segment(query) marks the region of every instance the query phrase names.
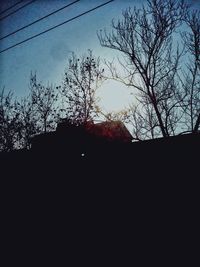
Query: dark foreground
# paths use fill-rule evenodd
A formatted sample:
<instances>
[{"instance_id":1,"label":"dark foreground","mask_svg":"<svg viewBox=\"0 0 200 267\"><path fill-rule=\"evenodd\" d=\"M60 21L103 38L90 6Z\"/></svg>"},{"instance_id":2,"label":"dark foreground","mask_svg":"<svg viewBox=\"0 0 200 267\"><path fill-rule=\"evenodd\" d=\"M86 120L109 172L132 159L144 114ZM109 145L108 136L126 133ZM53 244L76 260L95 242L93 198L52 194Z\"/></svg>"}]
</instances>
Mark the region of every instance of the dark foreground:
<instances>
[{"instance_id":1,"label":"dark foreground","mask_svg":"<svg viewBox=\"0 0 200 267\"><path fill-rule=\"evenodd\" d=\"M191 264L193 257L188 254L190 250L194 255L197 248L196 243L199 221L199 157L200 139L199 135L189 135L176 138L139 143L126 144L108 144L88 145L73 147L63 145L58 148L39 149L27 151L18 151L8 154L1 154L1 178L2 204L4 212L3 218L5 222L6 242L16 247L20 238L25 244L30 242L37 242L37 248L50 245L55 246L60 238L64 244L65 251L70 254L75 252L74 261L78 258L76 251L84 261L92 258L102 260L101 254L107 253L113 257L118 257L113 251L122 251L125 245L127 254L142 253L141 261L148 258L149 264L160 260L166 262L173 255L177 258L175 263L179 264L181 259ZM126 265L123 257L122 266Z\"/></svg>"}]
</instances>

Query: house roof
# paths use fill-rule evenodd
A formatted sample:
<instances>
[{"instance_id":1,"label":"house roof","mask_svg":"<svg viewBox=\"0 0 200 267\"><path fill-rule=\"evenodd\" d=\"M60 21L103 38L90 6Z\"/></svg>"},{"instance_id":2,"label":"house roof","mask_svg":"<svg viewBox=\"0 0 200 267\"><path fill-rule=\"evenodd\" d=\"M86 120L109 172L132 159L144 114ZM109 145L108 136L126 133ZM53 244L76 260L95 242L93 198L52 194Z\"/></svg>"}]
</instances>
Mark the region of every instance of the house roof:
<instances>
[{"instance_id":1,"label":"house roof","mask_svg":"<svg viewBox=\"0 0 200 267\"><path fill-rule=\"evenodd\" d=\"M94 141L97 142L101 140L104 141L115 141L119 142L128 143L132 141L132 136L126 127L122 122L118 121L107 121L103 122L94 124L93 122L88 122L85 124L80 126L76 126L70 125L64 122L59 123L56 131L47 133L40 134L33 137L31 141L33 147L46 147L50 146L51 147L55 146L55 147L59 144L65 144L65 143L73 145L76 143L78 144L83 141L89 143Z\"/></svg>"},{"instance_id":2,"label":"house roof","mask_svg":"<svg viewBox=\"0 0 200 267\"><path fill-rule=\"evenodd\" d=\"M96 123L97 124L91 123L87 123L84 127L87 133L93 136L103 138L110 141L114 141L131 142L133 138L132 136L124 124L120 121L104 121L106 122Z\"/></svg>"}]
</instances>

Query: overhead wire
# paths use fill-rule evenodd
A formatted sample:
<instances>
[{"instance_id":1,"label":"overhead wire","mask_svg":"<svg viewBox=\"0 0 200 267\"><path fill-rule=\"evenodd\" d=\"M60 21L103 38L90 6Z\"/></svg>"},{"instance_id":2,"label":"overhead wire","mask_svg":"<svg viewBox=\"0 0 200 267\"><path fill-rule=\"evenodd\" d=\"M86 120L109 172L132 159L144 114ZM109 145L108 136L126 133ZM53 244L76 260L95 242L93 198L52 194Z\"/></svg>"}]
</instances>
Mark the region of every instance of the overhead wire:
<instances>
[{"instance_id":1,"label":"overhead wire","mask_svg":"<svg viewBox=\"0 0 200 267\"><path fill-rule=\"evenodd\" d=\"M22 0L19 1L13 5L7 8L0 12L0 16L1 15L11 9L14 8L14 7L24 1Z\"/></svg>"},{"instance_id":2,"label":"overhead wire","mask_svg":"<svg viewBox=\"0 0 200 267\"><path fill-rule=\"evenodd\" d=\"M0 38L0 40L2 40L8 37L14 35L12 34L16 34L16 33L21 31L39 22L55 14L68 7L80 1L81 0L77 0L75 1L70 3L60 8L59 9L52 12L32 22L27 25L24 26L4 36Z\"/></svg>"},{"instance_id":3,"label":"overhead wire","mask_svg":"<svg viewBox=\"0 0 200 267\"><path fill-rule=\"evenodd\" d=\"M91 12L108 4L114 1L115 0L111 0L109 1L108 1L91 9L84 12L72 18L67 20L52 27L35 35L32 36L22 41L8 47L0 51L0 53L2 53L13 48L26 42L33 39L46 33L56 28L61 26L74 20Z\"/></svg>"},{"instance_id":4,"label":"overhead wire","mask_svg":"<svg viewBox=\"0 0 200 267\"><path fill-rule=\"evenodd\" d=\"M38 0L33 0L27 3L15 10L8 14L3 17L0 18L0 22L1 21L10 16L22 9L26 7L36 1Z\"/></svg>"}]
</instances>

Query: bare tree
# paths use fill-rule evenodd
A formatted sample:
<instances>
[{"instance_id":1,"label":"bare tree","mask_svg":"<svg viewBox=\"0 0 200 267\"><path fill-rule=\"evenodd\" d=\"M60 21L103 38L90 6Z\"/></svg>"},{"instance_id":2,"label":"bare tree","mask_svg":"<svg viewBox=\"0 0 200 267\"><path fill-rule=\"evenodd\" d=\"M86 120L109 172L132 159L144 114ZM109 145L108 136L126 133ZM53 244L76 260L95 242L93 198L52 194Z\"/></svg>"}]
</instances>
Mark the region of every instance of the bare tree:
<instances>
[{"instance_id":1,"label":"bare tree","mask_svg":"<svg viewBox=\"0 0 200 267\"><path fill-rule=\"evenodd\" d=\"M88 121L93 119L96 115L97 109L97 99L95 95L96 91L102 83L103 79L102 75L104 70L100 66L100 59L94 57L91 50L88 50L88 53L79 58L73 53L72 54L68 61L68 63L65 71L63 85L61 91L62 97L64 104L63 110L67 112L65 114L72 123L77 124L82 124Z\"/></svg>"},{"instance_id":2,"label":"bare tree","mask_svg":"<svg viewBox=\"0 0 200 267\"><path fill-rule=\"evenodd\" d=\"M183 34L183 39L186 45L189 55L189 62L187 66L186 72L184 74L183 89L182 106L181 104L184 114L184 123L187 131L197 132L200 126L200 11L193 11L192 14L188 13L186 17L186 22L188 26L190 31Z\"/></svg>"},{"instance_id":3,"label":"bare tree","mask_svg":"<svg viewBox=\"0 0 200 267\"><path fill-rule=\"evenodd\" d=\"M125 109L121 110L117 112L112 111L104 114L102 111L101 113L106 120L109 121L121 121L125 123L128 123L129 121L129 109Z\"/></svg>"},{"instance_id":4,"label":"bare tree","mask_svg":"<svg viewBox=\"0 0 200 267\"><path fill-rule=\"evenodd\" d=\"M38 133L45 132L55 128L56 122L57 109L55 105L57 98L55 91L52 85L46 87L37 82L36 75L31 74L30 81L30 95L19 100L13 99L13 93L9 92L6 95L3 89L0 95L0 151L11 151L15 149L24 148L30 148L30 140L33 135Z\"/></svg>"},{"instance_id":5,"label":"bare tree","mask_svg":"<svg viewBox=\"0 0 200 267\"><path fill-rule=\"evenodd\" d=\"M16 108L16 104L14 100L13 99L13 94L9 91L6 95L3 89L0 95L0 151L4 151L8 152L13 150L17 148L20 140L20 133L21 125L19 117L19 113Z\"/></svg>"},{"instance_id":6,"label":"bare tree","mask_svg":"<svg viewBox=\"0 0 200 267\"><path fill-rule=\"evenodd\" d=\"M38 125L38 117L31 97L30 95L27 97L23 97L21 100L16 102L16 110L18 111L20 123L20 137L21 135L20 141L21 139L20 146L21 148L25 148L29 149L31 144L31 137L35 134L40 133L40 129Z\"/></svg>"},{"instance_id":7,"label":"bare tree","mask_svg":"<svg viewBox=\"0 0 200 267\"><path fill-rule=\"evenodd\" d=\"M150 117L146 120L145 125L149 122L148 128L152 130L152 127L164 137L168 136L175 133L178 121L181 119L178 111L179 101L176 96L179 87L176 81L176 77L178 70L179 63L182 53L179 48L173 41L173 35L180 24L186 13L187 7L183 1L169 0L164 1L160 0L148 0L147 7L143 5L142 9L132 8L125 10L122 14L122 18L116 22L112 19L112 31L108 34L106 30L98 32L98 37L102 46L110 48L121 52L124 56L122 60L117 61L125 75L121 75L112 62L107 64L111 72L112 78L122 82L127 86L131 86L137 89L139 99L141 104L143 103L143 107L137 110L137 115L139 110L151 112Z\"/></svg>"},{"instance_id":8,"label":"bare tree","mask_svg":"<svg viewBox=\"0 0 200 267\"><path fill-rule=\"evenodd\" d=\"M157 119L154 114L154 111L151 105L140 105L140 103L138 104L133 104L130 106L128 116L129 124L132 125L132 135L135 140L139 140L139 141L147 139L153 139L159 136L158 120Z\"/></svg>"},{"instance_id":9,"label":"bare tree","mask_svg":"<svg viewBox=\"0 0 200 267\"><path fill-rule=\"evenodd\" d=\"M57 111L56 106L56 102L58 98L58 96L53 85L49 85L45 86L40 83L37 82L37 78L35 73L34 75L31 73L30 81L31 99L34 109L34 111L37 115L38 119L37 123L39 128L40 128L40 131L46 133L46 132L55 128L55 119Z\"/></svg>"}]
</instances>

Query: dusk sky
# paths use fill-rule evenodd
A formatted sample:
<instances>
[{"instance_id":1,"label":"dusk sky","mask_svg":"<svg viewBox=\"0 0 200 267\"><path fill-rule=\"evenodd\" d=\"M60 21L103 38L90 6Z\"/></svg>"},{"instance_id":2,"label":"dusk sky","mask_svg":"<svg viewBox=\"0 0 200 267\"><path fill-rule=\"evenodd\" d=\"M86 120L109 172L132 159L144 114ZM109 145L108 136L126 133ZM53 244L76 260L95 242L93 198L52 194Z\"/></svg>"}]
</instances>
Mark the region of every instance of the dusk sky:
<instances>
[{"instance_id":1,"label":"dusk sky","mask_svg":"<svg viewBox=\"0 0 200 267\"><path fill-rule=\"evenodd\" d=\"M29 41L0 54L0 85L1 91L4 86L6 91L12 90L16 96L23 96L27 94L30 74L31 71L36 72L38 80L45 84L50 83L60 85L61 83L68 57L72 51L81 56L89 49L93 50L95 57L99 56L103 59L112 59L118 54L110 49L101 47L96 32L107 27L109 31L112 18L118 19L122 11L128 7L138 6L142 4L143 0L116 0L108 4L87 14ZM2 37L66 5L76 0L37 0L23 8L14 14L2 19L5 16L16 9L31 1L27 0L17 5L0 16L0 36ZM80 0L80 1L61 11L11 36L0 41L0 51L23 40L76 16L101 4L108 2L108 0ZM98 94L101 98L100 104L106 111L119 110L125 107L132 102L131 89L126 88L120 83L109 81L104 84L99 90ZM1 12L19 1L20 0L9 0L5 1L1 0ZM191 2L197 3L194 5L199 6L199 0Z\"/></svg>"},{"instance_id":2,"label":"dusk sky","mask_svg":"<svg viewBox=\"0 0 200 267\"><path fill-rule=\"evenodd\" d=\"M11 91L20 96L28 93L28 87L30 72L37 72L37 79L45 83L61 84L62 78L68 57L72 51L81 56L88 49L92 49L95 56L99 56L103 59L111 59L115 57L114 51L101 47L96 32L101 29L109 28L112 18L119 18L121 11L127 7L135 5L136 1L126 0L116 0L94 11L27 42L0 54L0 89L4 86L6 90ZM13 35L0 41L0 51L27 38L86 11L109 1L107 0L81 0L60 12ZM68 3L74 2L74 0L36 0L31 4L12 15L0 21L1 31L0 35L4 36L9 33L30 23L35 20L64 6ZM114 82L107 82L98 90L101 100L100 105L107 111L118 110L124 107L131 102L130 91L121 84ZM2 1L1 11L14 4L19 0ZM26 3L30 2L30 0L17 5L16 7L1 15L2 17Z\"/></svg>"}]
</instances>

